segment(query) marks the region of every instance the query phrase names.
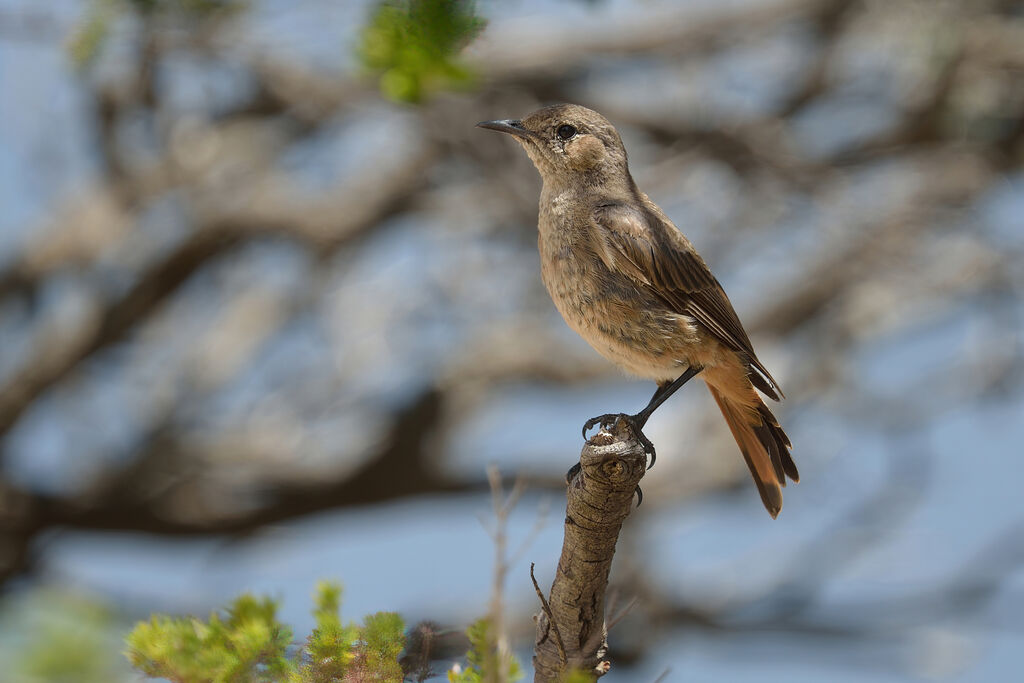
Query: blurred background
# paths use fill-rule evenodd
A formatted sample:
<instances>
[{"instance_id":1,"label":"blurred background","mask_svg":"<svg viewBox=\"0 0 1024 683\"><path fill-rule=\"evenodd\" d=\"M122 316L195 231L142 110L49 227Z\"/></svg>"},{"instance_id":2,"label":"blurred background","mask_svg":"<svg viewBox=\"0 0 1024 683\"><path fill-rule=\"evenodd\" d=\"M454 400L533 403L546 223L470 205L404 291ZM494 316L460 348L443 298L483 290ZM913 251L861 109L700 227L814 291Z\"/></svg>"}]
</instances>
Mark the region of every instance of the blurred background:
<instances>
[{"instance_id":1,"label":"blurred background","mask_svg":"<svg viewBox=\"0 0 1024 683\"><path fill-rule=\"evenodd\" d=\"M727 289L760 354L789 396L775 411L791 436L803 481L787 489L780 519L769 519L715 404L698 383L673 397L647 427L660 459L644 482L644 504L628 518L612 571L617 600L638 603L610 635L613 680L724 681L1007 681L1019 676L1024 625L1024 3L1004 0L642 0L525 0L431 3L417 44L395 13L369 0L0 0L0 657L5 681L135 681L119 653L129 624L155 611L205 614L244 589L275 595L298 635L309 631L310 592L321 577L343 581L347 617L385 609L459 629L486 611L494 564L486 464L529 485L507 525L511 544L529 543L507 574L508 625L528 663L536 603L527 567L549 586L560 549L564 472L579 457L581 424L594 414L642 408L654 387L620 375L564 325L541 285L535 241L539 177L518 145L473 124L568 100L598 109L620 128L637 182L695 243Z\"/></svg>"}]
</instances>

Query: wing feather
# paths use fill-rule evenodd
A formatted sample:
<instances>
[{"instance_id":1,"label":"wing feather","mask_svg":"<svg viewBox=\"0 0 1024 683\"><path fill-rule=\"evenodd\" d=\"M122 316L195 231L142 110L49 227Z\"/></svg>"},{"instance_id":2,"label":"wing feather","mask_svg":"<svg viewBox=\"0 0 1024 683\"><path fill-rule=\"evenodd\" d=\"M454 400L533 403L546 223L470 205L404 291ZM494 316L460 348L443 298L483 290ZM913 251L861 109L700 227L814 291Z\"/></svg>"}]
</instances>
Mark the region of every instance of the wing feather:
<instances>
[{"instance_id":1,"label":"wing feather","mask_svg":"<svg viewBox=\"0 0 1024 683\"><path fill-rule=\"evenodd\" d=\"M782 393L778 384L756 356L749 338L723 288L686 238L666 219L649 210L642 210L623 204L604 204L597 207L593 215L597 228L598 243L596 251L609 268L623 273L661 298L671 310L691 316L723 344L744 356L752 370L750 377L756 388L777 401ZM650 227L656 220L662 229L654 230Z\"/></svg>"}]
</instances>

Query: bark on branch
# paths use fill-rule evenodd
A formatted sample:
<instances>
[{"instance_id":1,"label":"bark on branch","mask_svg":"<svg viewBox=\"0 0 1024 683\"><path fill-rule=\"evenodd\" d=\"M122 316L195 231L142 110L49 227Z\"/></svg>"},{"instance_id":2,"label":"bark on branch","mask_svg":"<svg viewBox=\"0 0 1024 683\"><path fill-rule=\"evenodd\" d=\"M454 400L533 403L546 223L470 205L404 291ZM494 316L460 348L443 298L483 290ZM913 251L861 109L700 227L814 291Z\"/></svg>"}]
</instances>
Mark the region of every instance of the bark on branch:
<instances>
[{"instance_id":1,"label":"bark on branch","mask_svg":"<svg viewBox=\"0 0 1024 683\"><path fill-rule=\"evenodd\" d=\"M535 683L556 682L567 670L578 669L592 673L595 678L608 670L608 663L602 660L606 652L605 595L610 570L621 525L632 508L634 492L646 470L646 453L628 423L620 419L609 431L602 430L588 441L581 454L580 469L568 486L564 538L561 556L547 603L537 618L537 632L534 655Z\"/></svg>"}]
</instances>

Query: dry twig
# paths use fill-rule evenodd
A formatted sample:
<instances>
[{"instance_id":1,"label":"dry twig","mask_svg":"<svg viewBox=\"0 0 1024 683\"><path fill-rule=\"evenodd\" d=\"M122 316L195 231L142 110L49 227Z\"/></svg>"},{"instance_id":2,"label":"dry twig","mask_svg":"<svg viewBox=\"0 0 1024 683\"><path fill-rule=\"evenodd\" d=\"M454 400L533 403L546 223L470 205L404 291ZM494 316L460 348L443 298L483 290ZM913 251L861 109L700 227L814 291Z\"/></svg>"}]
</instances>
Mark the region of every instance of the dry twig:
<instances>
[{"instance_id":1,"label":"dry twig","mask_svg":"<svg viewBox=\"0 0 1024 683\"><path fill-rule=\"evenodd\" d=\"M549 598L538 616L534 656L535 682L557 681L569 668L587 671L596 677L607 671L608 665L603 659L606 652L605 592L621 525L631 509L634 492L646 470L646 453L627 422L621 420L609 431L602 430L588 441L581 454L579 471L568 487L563 548ZM556 637L548 637L553 630Z\"/></svg>"}]
</instances>

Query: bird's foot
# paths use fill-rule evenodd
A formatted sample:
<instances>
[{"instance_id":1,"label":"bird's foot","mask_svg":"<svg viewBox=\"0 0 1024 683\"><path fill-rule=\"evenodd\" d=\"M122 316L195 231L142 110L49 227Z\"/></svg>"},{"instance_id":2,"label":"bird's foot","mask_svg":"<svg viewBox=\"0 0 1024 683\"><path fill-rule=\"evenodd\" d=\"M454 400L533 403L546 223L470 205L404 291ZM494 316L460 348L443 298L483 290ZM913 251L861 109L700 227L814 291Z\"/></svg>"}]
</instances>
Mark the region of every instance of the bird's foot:
<instances>
[{"instance_id":1,"label":"bird's foot","mask_svg":"<svg viewBox=\"0 0 1024 683\"><path fill-rule=\"evenodd\" d=\"M584 439L587 440L587 432L596 425L600 425L602 429L613 427L619 418L626 420L632 428L634 433L644 448L645 452L650 458L647 470L653 468L656 460L656 451L653 444L642 431L643 424L641 423L638 415L630 415L629 414L606 414L592 418L586 421L582 431ZM642 493L640 497L642 500Z\"/></svg>"},{"instance_id":2,"label":"bird's foot","mask_svg":"<svg viewBox=\"0 0 1024 683\"><path fill-rule=\"evenodd\" d=\"M621 414L605 414L587 420L584 425L582 431L583 438L587 441L587 432L596 425L600 425L601 428L609 428L613 426L619 417L628 417L627 415Z\"/></svg>"}]
</instances>

